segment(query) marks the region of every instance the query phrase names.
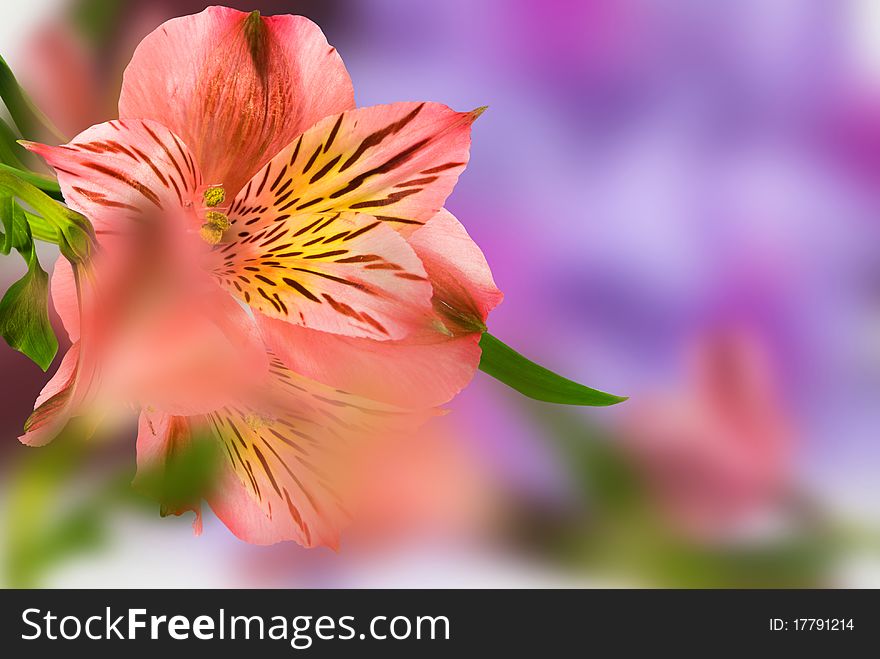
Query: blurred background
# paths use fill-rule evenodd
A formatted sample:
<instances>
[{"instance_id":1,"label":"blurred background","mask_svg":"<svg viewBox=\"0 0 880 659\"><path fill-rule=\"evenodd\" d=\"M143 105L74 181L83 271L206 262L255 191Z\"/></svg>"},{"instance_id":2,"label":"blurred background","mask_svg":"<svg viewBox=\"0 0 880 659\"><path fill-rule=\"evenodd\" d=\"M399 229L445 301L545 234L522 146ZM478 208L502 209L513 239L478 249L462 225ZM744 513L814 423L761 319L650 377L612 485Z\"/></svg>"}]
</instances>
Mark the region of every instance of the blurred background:
<instances>
[{"instance_id":1,"label":"blurred background","mask_svg":"<svg viewBox=\"0 0 880 659\"><path fill-rule=\"evenodd\" d=\"M616 408L584 410L532 403L482 373L451 405L453 412L383 460L381 483L338 553L282 545L255 548L239 541L206 511L204 535L194 538L187 518L159 518L158 507L129 493L134 468L134 432L109 446L58 441L46 449L27 449L15 440L47 376L20 353L0 349L0 497L4 584L29 586L360 587L805 586L880 587L880 118L880 3L870 0L742 0L738 2L606 0L351 0L230 2L239 9L305 14L318 22L349 68L359 105L435 99L462 111L488 104L490 110L475 124L471 163L447 204L481 246L507 299L490 319L490 331L543 365L591 386L632 397ZM0 49L24 86L67 136L113 116L123 69L138 41L166 18L200 11L205 5L195 1L31 0L26 6L6 2L0 10ZM24 264L12 257L0 260L2 289L22 275Z\"/></svg>"}]
</instances>

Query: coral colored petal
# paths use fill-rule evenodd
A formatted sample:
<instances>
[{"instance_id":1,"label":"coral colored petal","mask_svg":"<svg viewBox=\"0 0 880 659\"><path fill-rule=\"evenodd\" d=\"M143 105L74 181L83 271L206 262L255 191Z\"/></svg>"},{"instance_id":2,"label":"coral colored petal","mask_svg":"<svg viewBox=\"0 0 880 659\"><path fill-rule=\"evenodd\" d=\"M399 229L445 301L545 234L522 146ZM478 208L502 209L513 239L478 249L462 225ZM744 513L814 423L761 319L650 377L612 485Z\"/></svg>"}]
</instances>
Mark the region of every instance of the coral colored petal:
<instances>
[{"instance_id":1,"label":"coral colored petal","mask_svg":"<svg viewBox=\"0 0 880 659\"><path fill-rule=\"evenodd\" d=\"M343 335L371 337L382 340L401 338L407 334L415 318L430 311L431 288L420 260L401 236L371 216L351 213L312 216L279 214L277 210L265 211L244 206L238 197L230 208L231 226L227 234L230 241L216 252L218 262L214 271L228 290L265 315ZM259 197L247 204L271 204Z\"/></svg>"},{"instance_id":2,"label":"coral colored petal","mask_svg":"<svg viewBox=\"0 0 880 659\"><path fill-rule=\"evenodd\" d=\"M210 423L225 449L227 471L209 502L213 510L238 537L257 544L269 544L285 540L294 540L303 545L337 547L341 528L348 520L346 501L353 487L351 466L356 463L358 450L385 428L415 419L390 408L340 392L302 377L285 368L278 360L273 360L270 371L274 379L272 412L239 404L209 415Z\"/></svg>"},{"instance_id":3,"label":"coral colored petal","mask_svg":"<svg viewBox=\"0 0 880 659\"><path fill-rule=\"evenodd\" d=\"M409 242L423 263L433 287L435 308L451 331L456 332L457 326L472 327L484 325L489 313L502 301L503 295L494 282L490 268L482 252L458 220L450 213L443 209L409 238Z\"/></svg>"},{"instance_id":4,"label":"coral colored petal","mask_svg":"<svg viewBox=\"0 0 880 659\"><path fill-rule=\"evenodd\" d=\"M422 260L433 287L435 316L403 340L379 342L364 338L342 337L267 318L257 318L266 344L294 371L327 384L373 398L401 405L434 406L447 402L471 381L480 359L479 338L488 314L502 299L483 255L462 226L448 211L443 210L409 238L410 244Z\"/></svg>"},{"instance_id":5,"label":"coral colored petal","mask_svg":"<svg viewBox=\"0 0 880 659\"><path fill-rule=\"evenodd\" d=\"M106 238L125 231L148 215L166 214L199 201L201 177L191 155L179 138L161 124L138 121L112 121L88 128L67 145L53 146L35 143L24 143L27 148L43 157L56 170L63 195L69 206L87 216L95 228L100 243Z\"/></svg>"},{"instance_id":6,"label":"coral colored petal","mask_svg":"<svg viewBox=\"0 0 880 659\"><path fill-rule=\"evenodd\" d=\"M156 314L147 309L140 310L129 326L116 329L102 346L104 363L103 384L115 397L136 402L173 415L201 414L231 403L258 385L264 376L268 365L260 337L251 317L231 296L214 285L214 291L205 290L198 297L184 296L178 300L167 300Z\"/></svg>"},{"instance_id":7,"label":"coral colored petal","mask_svg":"<svg viewBox=\"0 0 880 659\"><path fill-rule=\"evenodd\" d=\"M60 254L56 261L51 278L51 293L53 305L61 320L71 342L74 343L79 340L80 328L80 317L79 300L74 272L70 262Z\"/></svg>"},{"instance_id":8,"label":"coral colored petal","mask_svg":"<svg viewBox=\"0 0 880 659\"><path fill-rule=\"evenodd\" d=\"M438 332L423 333L418 340L384 341L342 336L298 326L271 318L257 318L267 347L275 352L292 370L329 385L375 399L402 406L427 407L442 405L459 393L472 379L480 360L479 334L475 333L453 338Z\"/></svg>"},{"instance_id":9,"label":"coral colored petal","mask_svg":"<svg viewBox=\"0 0 880 659\"><path fill-rule=\"evenodd\" d=\"M323 117L355 107L351 81L338 53L329 46L319 27L304 17L291 15L262 17L222 7L210 7L199 14L173 19L160 26L140 43L125 73L119 104L120 118L151 119L168 126L192 147L209 184L223 184L233 196L261 166L289 142Z\"/></svg>"},{"instance_id":10,"label":"coral colored petal","mask_svg":"<svg viewBox=\"0 0 880 659\"><path fill-rule=\"evenodd\" d=\"M61 431L73 415L77 396L77 385L81 371L79 343L74 343L65 355L57 371L41 392L36 401L34 411L25 424L25 434L18 438L23 443L30 446L42 446L53 440Z\"/></svg>"},{"instance_id":11,"label":"coral colored petal","mask_svg":"<svg viewBox=\"0 0 880 659\"><path fill-rule=\"evenodd\" d=\"M286 147L253 178L241 196L240 208L270 207L272 213L289 215L352 211L371 214L406 235L428 220L442 207L468 160L471 124L478 113L458 113L438 103L397 103L356 109L323 119Z\"/></svg>"}]
</instances>

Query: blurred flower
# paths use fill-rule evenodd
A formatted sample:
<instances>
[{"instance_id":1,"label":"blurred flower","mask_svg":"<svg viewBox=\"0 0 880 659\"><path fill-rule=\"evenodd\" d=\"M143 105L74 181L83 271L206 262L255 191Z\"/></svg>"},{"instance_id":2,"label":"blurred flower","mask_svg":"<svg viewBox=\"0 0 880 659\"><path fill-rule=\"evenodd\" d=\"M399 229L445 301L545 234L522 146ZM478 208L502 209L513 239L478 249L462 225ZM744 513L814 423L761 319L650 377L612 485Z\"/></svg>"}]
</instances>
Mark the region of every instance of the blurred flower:
<instances>
[{"instance_id":1,"label":"blurred flower","mask_svg":"<svg viewBox=\"0 0 880 659\"><path fill-rule=\"evenodd\" d=\"M788 487L792 438L791 424L783 408L770 362L756 337L748 333L727 329L702 338L692 346L689 365L689 380L684 391L659 394L636 401L622 438L632 458L643 473L660 506L671 521L688 534L705 539L734 534L778 503Z\"/></svg>"},{"instance_id":2,"label":"blurred flower","mask_svg":"<svg viewBox=\"0 0 880 659\"><path fill-rule=\"evenodd\" d=\"M301 16L265 17L215 6L197 15L169 21L143 40L124 76L119 119L91 127L65 146L27 145L55 168L66 201L91 219L102 251L90 261L86 279L60 260L53 276L53 297L73 345L39 401L25 443L43 443L66 418L82 414L84 400L100 411L129 402L142 408L138 442L139 467L168 463L199 434L211 431L226 449L219 484L207 497L213 509L239 537L262 544L293 538L305 546L336 544L346 508L344 442L394 433L423 417L340 390L356 392L419 410L445 403L469 382L479 362L479 340L488 314L501 298L482 254L455 218L441 208L468 160L471 123L481 112L459 113L437 103L401 103L354 110L351 82L340 58L315 25ZM163 509L178 513L199 503L176 501Z\"/></svg>"},{"instance_id":3,"label":"blurred flower","mask_svg":"<svg viewBox=\"0 0 880 659\"><path fill-rule=\"evenodd\" d=\"M499 526L501 510L497 483L482 460L475 457L473 443L467 433L448 424L436 423L427 428L417 436L400 437L396 441L383 444L381 451L372 452L363 467L369 476L363 486L352 531L352 539L361 546L385 548L410 542L439 542L470 541L490 535Z\"/></svg>"},{"instance_id":4,"label":"blurred flower","mask_svg":"<svg viewBox=\"0 0 880 659\"><path fill-rule=\"evenodd\" d=\"M46 109L56 126L66 135L76 134L86 127L102 120L106 115L108 95L102 88L99 73L89 48L73 26L63 21L54 21L41 27L29 43L27 50L28 58L27 75L23 77L27 88L39 106Z\"/></svg>"}]
</instances>

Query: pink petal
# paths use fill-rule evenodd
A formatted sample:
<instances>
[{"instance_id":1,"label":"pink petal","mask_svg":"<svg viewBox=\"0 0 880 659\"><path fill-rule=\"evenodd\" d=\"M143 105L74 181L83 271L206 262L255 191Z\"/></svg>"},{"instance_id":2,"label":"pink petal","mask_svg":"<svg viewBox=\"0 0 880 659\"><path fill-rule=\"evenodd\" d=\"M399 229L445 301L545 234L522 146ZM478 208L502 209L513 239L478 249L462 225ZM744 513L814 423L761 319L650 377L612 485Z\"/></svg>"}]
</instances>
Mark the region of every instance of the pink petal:
<instances>
[{"instance_id":1,"label":"pink petal","mask_svg":"<svg viewBox=\"0 0 880 659\"><path fill-rule=\"evenodd\" d=\"M256 176L242 193L237 208L253 211L262 206L278 214L316 216L330 212L353 211L370 214L405 234L410 233L440 210L453 188L469 157L470 127L478 112L458 113L438 103L398 103L352 110L323 119L286 147Z\"/></svg>"},{"instance_id":2,"label":"pink petal","mask_svg":"<svg viewBox=\"0 0 880 659\"><path fill-rule=\"evenodd\" d=\"M410 237L409 242L423 263L433 287L435 309L451 331L456 332L483 326L489 314L503 300L503 294L498 290L487 262L481 251L458 220L448 210L442 209L423 227L419 229Z\"/></svg>"},{"instance_id":3,"label":"pink petal","mask_svg":"<svg viewBox=\"0 0 880 659\"><path fill-rule=\"evenodd\" d=\"M56 170L63 195L69 206L87 216L95 228L100 242L119 233L128 231L147 215L170 215L201 201L201 177L189 152L179 138L161 124L138 121L112 121L88 128L67 145L53 146L35 143L26 143L27 148L43 157Z\"/></svg>"},{"instance_id":4,"label":"pink petal","mask_svg":"<svg viewBox=\"0 0 880 659\"><path fill-rule=\"evenodd\" d=\"M169 127L192 147L209 184L223 184L233 196L262 165L299 134L324 117L355 107L350 78L336 50L330 47L320 29L305 17L285 15L262 18L223 7L210 7L197 15L171 19L142 40L126 70L119 104L120 118L153 119Z\"/></svg>"},{"instance_id":5,"label":"pink petal","mask_svg":"<svg viewBox=\"0 0 880 659\"><path fill-rule=\"evenodd\" d=\"M434 289L434 305L438 317L404 340L379 342L363 338L343 337L266 318L257 318L267 345L294 371L327 384L373 398L402 405L435 406L447 402L470 382L480 360L479 338L488 314L502 299L483 255L458 221L448 212L443 210L410 237L409 242L423 261Z\"/></svg>"},{"instance_id":6,"label":"pink petal","mask_svg":"<svg viewBox=\"0 0 880 659\"><path fill-rule=\"evenodd\" d=\"M136 402L173 414L198 414L238 398L241 389L266 370L266 357L258 333L246 311L224 292L203 266L212 248L197 235L202 222L201 177L187 148L172 132L157 123L131 120L105 123L89 129L66 146L29 145L57 169L61 186L69 204L93 220L101 249L85 267L78 303L71 269L62 262L53 278L53 296L70 335L78 338L80 323L87 328L93 361L101 365L100 397L103 403Z\"/></svg>"},{"instance_id":7,"label":"pink petal","mask_svg":"<svg viewBox=\"0 0 880 659\"><path fill-rule=\"evenodd\" d=\"M80 330L80 318L79 301L73 269L68 260L60 255L56 260L51 279L51 293L53 305L61 320L71 342L73 343L79 340Z\"/></svg>"},{"instance_id":8,"label":"pink petal","mask_svg":"<svg viewBox=\"0 0 880 659\"><path fill-rule=\"evenodd\" d=\"M271 318L257 318L267 346L293 370L315 380L368 397L407 407L431 407L447 403L470 382L480 361L479 333L452 338L438 332L424 333L419 340L384 341L342 336L298 326Z\"/></svg>"},{"instance_id":9,"label":"pink petal","mask_svg":"<svg viewBox=\"0 0 880 659\"><path fill-rule=\"evenodd\" d=\"M127 321L104 329L101 355L103 367L102 384L109 397L138 403L174 415L201 414L232 402L252 389L263 378L267 368L265 351L252 319L234 299L215 286L196 295L184 295L177 299L165 299L158 307L140 306L121 314Z\"/></svg>"},{"instance_id":10,"label":"pink petal","mask_svg":"<svg viewBox=\"0 0 880 659\"><path fill-rule=\"evenodd\" d=\"M273 401L271 407L238 405L207 415L211 426L225 448L225 473L209 502L216 515L239 537L251 543L268 544L291 539L305 546L338 546L340 530L348 523L349 500L353 490L353 468L358 462L358 452L396 425L418 423L423 417L404 415L390 408L340 392L297 375L276 360L271 364Z\"/></svg>"},{"instance_id":11,"label":"pink petal","mask_svg":"<svg viewBox=\"0 0 880 659\"><path fill-rule=\"evenodd\" d=\"M228 290L265 315L343 335L372 337L382 340L400 338L408 334L417 317L430 312L431 288L420 261L406 241L389 227L369 216L353 213L325 215L288 215L243 208L241 198L236 198L230 210L230 242L217 251L216 274ZM255 203L272 203L259 197Z\"/></svg>"},{"instance_id":12,"label":"pink petal","mask_svg":"<svg viewBox=\"0 0 880 659\"><path fill-rule=\"evenodd\" d=\"M53 440L61 431L73 415L75 410L75 403L78 397L77 384L81 373L79 343L74 343L65 355L58 369L37 398L34 411L25 424L25 434L18 438L23 443L30 446L42 446Z\"/></svg>"}]
</instances>

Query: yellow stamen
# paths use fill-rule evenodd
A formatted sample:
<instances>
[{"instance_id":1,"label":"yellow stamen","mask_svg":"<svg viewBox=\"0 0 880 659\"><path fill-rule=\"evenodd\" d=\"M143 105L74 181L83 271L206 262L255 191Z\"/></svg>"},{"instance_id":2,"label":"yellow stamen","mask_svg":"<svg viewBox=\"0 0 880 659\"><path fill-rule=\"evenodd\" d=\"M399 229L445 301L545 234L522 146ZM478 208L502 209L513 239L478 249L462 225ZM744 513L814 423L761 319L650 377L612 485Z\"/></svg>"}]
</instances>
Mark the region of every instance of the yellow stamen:
<instances>
[{"instance_id":1,"label":"yellow stamen","mask_svg":"<svg viewBox=\"0 0 880 659\"><path fill-rule=\"evenodd\" d=\"M215 211L208 211L205 215L206 222L200 227L200 236L208 243L212 245L218 244L222 239L223 235L230 227L230 222L227 216L222 213Z\"/></svg>"},{"instance_id":2,"label":"yellow stamen","mask_svg":"<svg viewBox=\"0 0 880 659\"><path fill-rule=\"evenodd\" d=\"M200 237L206 242L212 245L218 245L222 239L223 233L224 232L209 224L204 224L200 229Z\"/></svg>"},{"instance_id":3,"label":"yellow stamen","mask_svg":"<svg viewBox=\"0 0 880 659\"><path fill-rule=\"evenodd\" d=\"M215 211L208 211L205 215L206 223L210 224L224 231L226 231L230 226L230 222L228 218L225 214Z\"/></svg>"},{"instance_id":4,"label":"yellow stamen","mask_svg":"<svg viewBox=\"0 0 880 659\"><path fill-rule=\"evenodd\" d=\"M206 189L203 196L205 206L210 207L214 207L224 202L225 198L225 189L221 186L211 186Z\"/></svg>"}]
</instances>

